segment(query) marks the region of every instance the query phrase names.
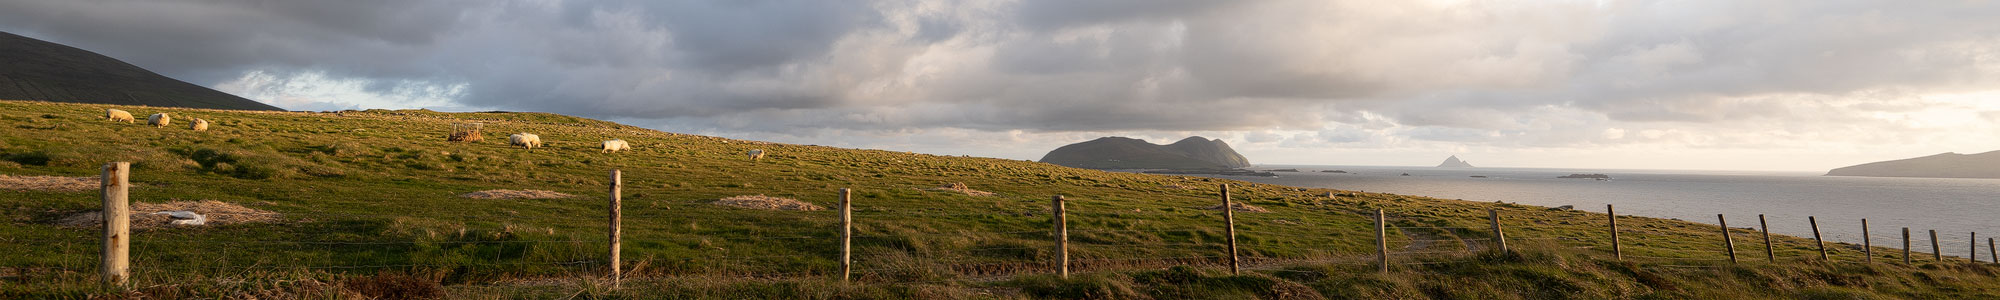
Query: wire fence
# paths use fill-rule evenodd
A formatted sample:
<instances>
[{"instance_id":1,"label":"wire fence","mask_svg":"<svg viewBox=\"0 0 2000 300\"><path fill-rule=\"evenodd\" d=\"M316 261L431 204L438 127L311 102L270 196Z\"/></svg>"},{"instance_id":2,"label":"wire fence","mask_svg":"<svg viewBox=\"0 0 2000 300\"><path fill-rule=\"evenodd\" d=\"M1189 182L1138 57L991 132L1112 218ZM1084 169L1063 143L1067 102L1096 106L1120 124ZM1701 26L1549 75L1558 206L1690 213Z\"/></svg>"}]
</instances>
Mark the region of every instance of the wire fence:
<instances>
[{"instance_id":1,"label":"wire fence","mask_svg":"<svg viewBox=\"0 0 2000 300\"><path fill-rule=\"evenodd\" d=\"M1058 195L1048 209L967 211L899 211L878 207L853 208L843 188L841 210L815 213L786 221L829 226L785 232L743 232L730 230L558 235L555 229L521 225L515 235L516 226L405 237L334 236L309 239L200 237L143 235L125 240L146 261L133 268L146 272L297 270L364 272L386 270L472 270L561 272L618 277L626 271L660 276L719 275L747 278L837 278L882 283L911 283L1002 280L1025 275L1062 274L1190 266L1279 274L1326 274L1313 266L1374 266L1386 273L1394 268L1481 263L1480 255L1511 251L1510 242L1531 247L1582 250L1667 268L1719 268L1742 262L1799 262L1886 263L1945 260L1936 243L1970 244L1968 258L1979 258L1978 238L1948 239L1922 234L1862 235L1873 244L1903 249L1871 248L1817 241L1808 250L1791 239L1780 245L1770 242L1767 231L1716 227L1710 238L1697 231L1673 230L1651 224L1620 227L1608 205L1604 222L1551 223L1506 221L1498 210L1490 211L1485 226L1456 226L1481 220L1452 220L1422 212L1328 211L1374 219L1371 230L1327 232L1238 227L1227 184L1220 189L1223 205L1211 210L1068 210ZM859 231L852 220L965 217L969 216L1021 216L989 227L918 230L865 222ZM50 261L0 268L0 278L60 273L119 273L106 267L126 258L104 253L100 262ZM1068 218L1116 219L1129 216L1186 218L1172 227L1070 228ZM283 207L277 217L300 219L399 219L413 216ZM501 208L425 218L475 221L494 224L531 223L533 216ZM0 243L60 244L59 250L100 241L104 237L53 235L28 237L0 237ZM624 242L682 249L626 262L611 252ZM1371 239L1375 252L1311 247L1313 243ZM205 246L219 251L164 257L147 255L158 249ZM313 249L308 254L245 258L241 255L263 255L284 249ZM618 215L618 196L614 193L607 209ZM400 259L383 258L396 253L413 254ZM1280 244L1282 249L1260 249L1256 246ZM1043 228L1031 230L996 230L992 228ZM564 228L564 232L586 232L590 229Z\"/></svg>"}]
</instances>

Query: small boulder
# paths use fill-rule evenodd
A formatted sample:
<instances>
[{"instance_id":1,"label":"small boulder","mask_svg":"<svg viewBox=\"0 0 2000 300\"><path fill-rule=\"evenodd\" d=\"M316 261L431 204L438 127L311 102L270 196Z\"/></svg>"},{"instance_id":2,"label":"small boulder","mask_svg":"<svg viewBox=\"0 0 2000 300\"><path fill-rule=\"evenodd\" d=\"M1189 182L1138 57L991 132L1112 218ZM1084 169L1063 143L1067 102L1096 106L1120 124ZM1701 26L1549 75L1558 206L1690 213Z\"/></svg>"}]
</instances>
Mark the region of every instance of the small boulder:
<instances>
[{"instance_id":1,"label":"small boulder","mask_svg":"<svg viewBox=\"0 0 2000 300\"><path fill-rule=\"evenodd\" d=\"M1548 209L1554 211L1564 211L1573 210L1575 206L1571 205L1564 205L1552 208Z\"/></svg>"},{"instance_id":2,"label":"small boulder","mask_svg":"<svg viewBox=\"0 0 2000 300\"><path fill-rule=\"evenodd\" d=\"M206 224L207 218L200 214L190 211L161 211L152 213L155 215L164 215L168 217L171 225L190 225L197 226Z\"/></svg>"}]
</instances>

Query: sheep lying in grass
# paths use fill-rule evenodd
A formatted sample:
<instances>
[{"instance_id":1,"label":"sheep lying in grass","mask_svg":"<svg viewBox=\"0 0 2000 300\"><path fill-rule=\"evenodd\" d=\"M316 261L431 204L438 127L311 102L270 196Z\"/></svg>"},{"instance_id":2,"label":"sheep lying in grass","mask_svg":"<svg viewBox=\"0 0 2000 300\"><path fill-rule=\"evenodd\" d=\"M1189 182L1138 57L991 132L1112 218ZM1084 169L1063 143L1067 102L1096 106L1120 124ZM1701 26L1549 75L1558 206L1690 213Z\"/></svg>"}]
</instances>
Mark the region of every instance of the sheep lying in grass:
<instances>
[{"instance_id":1,"label":"sheep lying in grass","mask_svg":"<svg viewBox=\"0 0 2000 300\"><path fill-rule=\"evenodd\" d=\"M157 127L164 127L170 125L171 117L166 113L157 113L149 116L148 124Z\"/></svg>"},{"instance_id":2,"label":"sheep lying in grass","mask_svg":"<svg viewBox=\"0 0 2000 300\"><path fill-rule=\"evenodd\" d=\"M120 121L128 123L136 122L134 116L130 113L126 111L115 109L107 109L107 119L114 121Z\"/></svg>"},{"instance_id":3,"label":"sheep lying in grass","mask_svg":"<svg viewBox=\"0 0 2000 300\"><path fill-rule=\"evenodd\" d=\"M623 150L631 150L628 142L618 139L611 140L602 141L602 152L617 152Z\"/></svg>"},{"instance_id":4,"label":"sheep lying in grass","mask_svg":"<svg viewBox=\"0 0 2000 300\"><path fill-rule=\"evenodd\" d=\"M209 122L203 119L199 118L194 118L191 122L190 129L194 131L205 131L209 126Z\"/></svg>"},{"instance_id":5,"label":"sheep lying in grass","mask_svg":"<svg viewBox=\"0 0 2000 300\"><path fill-rule=\"evenodd\" d=\"M765 152L760 149L752 149L746 153L749 159L754 161L759 160L764 157Z\"/></svg>"},{"instance_id":6,"label":"sheep lying in grass","mask_svg":"<svg viewBox=\"0 0 2000 300\"><path fill-rule=\"evenodd\" d=\"M510 135L509 139L510 145L514 145L521 146L525 149L530 149L539 147L543 144L538 135L527 133L519 133Z\"/></svg>"}]
</instances>

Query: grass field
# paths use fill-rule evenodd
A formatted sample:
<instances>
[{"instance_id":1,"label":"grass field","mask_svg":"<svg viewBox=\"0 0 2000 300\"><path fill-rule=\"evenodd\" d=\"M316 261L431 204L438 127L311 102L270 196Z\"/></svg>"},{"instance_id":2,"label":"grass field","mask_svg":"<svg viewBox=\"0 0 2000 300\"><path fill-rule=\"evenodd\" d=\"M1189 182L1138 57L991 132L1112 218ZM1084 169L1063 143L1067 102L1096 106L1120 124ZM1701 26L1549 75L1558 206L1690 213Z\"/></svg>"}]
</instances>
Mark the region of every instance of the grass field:
<instances>
[{"instance_id":1,"label":"grass field","mask_svg":"<svg viewBox=\"0 0 2000 300\"><path fill-rule=\"evenodd\" d=\"M1410 196L1277 186L1230 180L1092 171L1024 161L755 142L663 132L586 119L539 113L443 113L426 111L254 112L0 101L0 175L95 176L107 161L132 161L133 202L216 200L281 214L279 222L138 231L132 244L133 287L107 288L97 281L98 230L54 225L64 217L98 209L100 201L95 191L0 190L0 205L10 226L1 227L0 298L563 298L1580 298L2000 298L1999 267L1961 262L1901 264L1900 249L1876 248L1878 265L1860 265L1860 246L1833 243L1835 261L1820 261L1810 239L1774 235L1778 263L1764 263L1764 246L1753 229L1734 229L1741 265L1727 263L1718 231L1713 225L1631 216L1619 217L1626 261L1611 258L1604 214ZM710 205L721 197L762 194L837 208L839 188L854 189L856 283L839 282L839 212L754 210ZM628 279L615 289L605 278L607 172L624 171L623 255ZM1235 213L1241 255L1251 270L1231 276L1223 263L1227 237L1218 203L1220 185L1230 184L1234 200L1271 211ZM1073 276L1063 280L1054 273L1049 198L1066 196ZM538 189L577 195L560 199L470 199L459 194L490 189ZM1393 272L1376 273L1373 212L1386 211ZM143 116L157 112L212 121L209 131L144 126ZM1487 209L1500 211L1513 252L1478 251L1489 248ZM445 142L453 123L484 122L486 142ZM547 146L531 150L506 145L507 133L536 132ZM105 108L120 108L142 116L138 125L103 120ZM983 197L932 189L949 182L997 194ZM629 140L632 152L600 153L599 140ZM752 161L743 152L763 148L768 157Z\"/></svg>"}]
</instances>

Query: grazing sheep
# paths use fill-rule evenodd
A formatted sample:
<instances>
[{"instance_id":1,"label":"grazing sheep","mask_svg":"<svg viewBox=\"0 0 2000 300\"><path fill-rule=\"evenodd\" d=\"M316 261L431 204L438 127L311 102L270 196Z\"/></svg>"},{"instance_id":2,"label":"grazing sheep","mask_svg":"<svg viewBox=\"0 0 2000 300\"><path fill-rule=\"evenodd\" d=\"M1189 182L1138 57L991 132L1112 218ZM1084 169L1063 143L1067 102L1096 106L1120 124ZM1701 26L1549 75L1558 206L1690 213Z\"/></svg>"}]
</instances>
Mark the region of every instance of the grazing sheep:
<instances>
[{"instance_id":1,"label":"grazing sheep","mask_svg":"<svg viewBox=\"0 0 2000 300\"><path fill-rule=\"evenodd\" d=\"M765 152L760 149L752 149L747 152L747 156L752 160L759 160L764 157Z\"/></svg>"},{"instance_id":2,"label":"grazing sheep","mask_svg":"<svg viewBox=\"0 0 2000 300\"><path fill-rule=\"evenodd\" d=\"M510 135L509 139L510 145L516 145L521 146L525 149L530 149L542 146L542 141L540 140L538 135L527 133L518 133L516 134Z\"/></svg>"},{"instance_id":3,"label":"grazing sheep","mask_svg":"<svg viewBox=\"0 0 2000 300\"><path fill-rule=\"evenodd\" d=\"M170 125L171 117L166 113L157 113L149 116L149 125L157 127L164 127Z\"/></svg>"},{"instance_id":4,"label":"grazing sheep","mask_svg":"<svg viewBox=\"0 0 2000 300\"><path fill-rule=\"evenodd\" d=\"M130 123L135 122L134 116L129 112L117 109L107 109L107 119L114 121L120 121Z\"/></svg>"},{"instance_id":5,"label":"grazing sheep","mask_svg":"<svg viewBox=\"0 0 2000 300\"><path fill-rule=\"evenodd\" d=\"M209 126L209 122L203 119L199 118L194 118L191 122L190 129L194 131L205 131Z\"/></svg>"},{"instance_id":6,"label":"grazing sheep","mask_svg":"<svg viewBox=\"0 0 2000 300\"><path fill-rule=\"evenodd\" d=\"M628 142L618 139L611 140L602 141L602 152L615 152L623 150L631 150Z\"/></svg>"}]
</instances>

